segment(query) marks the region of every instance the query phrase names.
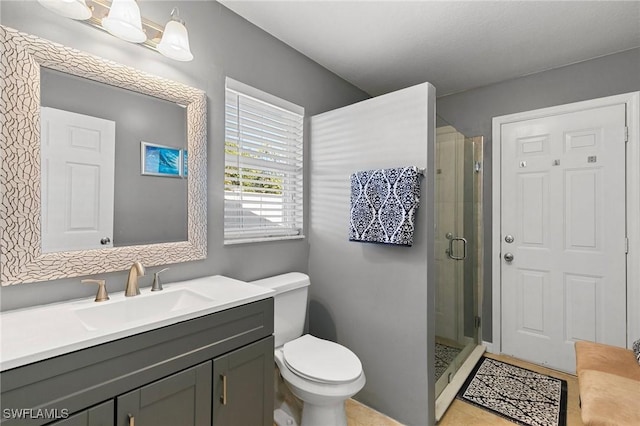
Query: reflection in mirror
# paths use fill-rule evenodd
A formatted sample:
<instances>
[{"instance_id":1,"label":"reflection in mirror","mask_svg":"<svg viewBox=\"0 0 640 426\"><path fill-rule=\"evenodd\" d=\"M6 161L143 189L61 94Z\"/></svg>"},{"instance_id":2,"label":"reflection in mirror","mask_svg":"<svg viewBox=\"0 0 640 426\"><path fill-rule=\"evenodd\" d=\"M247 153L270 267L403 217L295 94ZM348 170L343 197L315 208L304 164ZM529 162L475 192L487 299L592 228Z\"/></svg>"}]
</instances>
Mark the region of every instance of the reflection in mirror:
<instances>
[{"instance_id":1,"label":"reflection in mirror","mask_svg":"<svg viewBox=\"0 0 640 426\"><path fill-rule=\"evenodd\" d=\"M160 176L141 175L141 141L183 150L187 148L186 109L172 102L41 67L41 84L42 226L42 248L44 252L67 251L181 241L187 241L187 179L173 179Z\"/></svg>"}]
</instances>

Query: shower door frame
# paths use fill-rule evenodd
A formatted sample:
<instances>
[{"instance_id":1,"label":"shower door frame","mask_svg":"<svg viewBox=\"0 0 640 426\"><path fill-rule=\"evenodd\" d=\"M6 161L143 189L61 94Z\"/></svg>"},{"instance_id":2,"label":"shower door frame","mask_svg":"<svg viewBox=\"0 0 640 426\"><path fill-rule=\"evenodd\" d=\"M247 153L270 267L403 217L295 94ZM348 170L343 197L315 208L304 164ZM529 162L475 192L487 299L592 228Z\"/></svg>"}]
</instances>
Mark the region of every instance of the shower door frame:
<instances>
[{"instance_id":1,"label":"shower door frame","mask_svg":"<svg viewBox=\"0 0 640 426\"><path fill-rule=\"evenodd\" d=\"M462 226L455 231L460 231L472 242L474 250L468 250L468 255L467 262L472 262L466 268L458 266L461 270L460 283L456 283L459 289L456 302L458 306L458 327L456 341L460 342L464 341L465 345L454 361L455 369L451 372L451 365L445 371L442 377L436 379L436 384L442 380L448 375L447 383L440 392L436 394L436 403L435 407L436 421L440 420L485 350L481 337L482 324L475 320L481 317L482 307L482 298L484 279L484 219L483 210L484 156L484 136L467 137L451 126L454 131L464 138L461 142L462 162L461 166L465 175L468 173L473 175L471 187L465 187L464 181L458 190L465 191L472 190L474 195L469 199L463 194L461 198L462 211L460 221L456 220L456 226L459 221ZM473 308L473 337L465 337L465 316L464 293L467 279L472 282ZM467 144L472 144L470 162L466 154ZM472 214L470 218L465 215L469 208L471 202ZM447 231L438 226L438 233ZM444 134L449 133L441 131L436 134Z\"/></svg>"},{"instance_id":2,"label":"shower door frame","mask_svg":"<svg viewBox=\"0 0 640 426\"><path fill-rule=\"evenodd\" d=\"M458 307L456 314L456 341L463 339L467 344L472 343L482 346L482 329L483 325L481 320L483 304L484 270L484 240L485 236L484 211L484 136L467 137L451 125L436 127L436 140L438 135L445 135L449 133L456 133L464 137L460 144L462 155L462 168L466 167L465 158L465 147L469 144L473 144L471 165L475 169L470 173L479 174L479 178L473 178L473 196L471 200L474 210L474 215L471 222L474 229L465 232L465 209L466 202L464 194L455 200L463 206L461 217L457 218L454 225L457 232L461 228L465 238L472 232L475 240L475 249L469 253L475 257L472 273L472 277L475 281L473 286L475 335L472 342L470 337L465 337L464 289L466 276L463 267L458 267L463 274L461 279L456 281L456 303ZM460 190L464 193L464 181L462 187L456 187L456 191ZM452 130L440 130L448 127ZM445 231L438 228L439 233ZM457 152L459 147L455 146Z\"/></svg>"}]
</instances>

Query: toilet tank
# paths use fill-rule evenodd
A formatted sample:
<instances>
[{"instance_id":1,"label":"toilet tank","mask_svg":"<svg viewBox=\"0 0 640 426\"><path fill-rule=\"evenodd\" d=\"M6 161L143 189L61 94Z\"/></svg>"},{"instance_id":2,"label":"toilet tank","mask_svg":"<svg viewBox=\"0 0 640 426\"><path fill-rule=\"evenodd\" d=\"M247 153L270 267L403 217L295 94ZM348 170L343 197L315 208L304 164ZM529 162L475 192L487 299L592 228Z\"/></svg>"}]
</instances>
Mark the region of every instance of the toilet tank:
<instances>
[{"instance_id":1,"label":"toilet tank","mask_svg":"<svg viewBox=\"0 0 640 426\"><path fill-rule=\"evenodd\" d=\"M274 298L274 327L275 347L277 348L283 345L287 342L295 339L301 336L303 332L307 308L308 296L308 287L310 283L309 277L305 274L294 272L275 276L251 282L252 284L270 288L276 291Z\"/></svg>"}]
</instances>

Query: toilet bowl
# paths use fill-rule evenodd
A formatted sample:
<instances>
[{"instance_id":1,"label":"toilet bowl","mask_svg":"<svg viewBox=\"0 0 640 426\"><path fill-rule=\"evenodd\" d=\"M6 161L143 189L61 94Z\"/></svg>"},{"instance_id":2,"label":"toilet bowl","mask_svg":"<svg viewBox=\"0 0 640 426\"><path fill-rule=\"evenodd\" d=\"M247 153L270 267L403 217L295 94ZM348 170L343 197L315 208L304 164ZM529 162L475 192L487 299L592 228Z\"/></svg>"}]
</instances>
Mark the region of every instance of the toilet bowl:
<instances>
[{"instance_id":1,"label":"toilet bowl","mask_svg":"<svg viewBox=\"0 0 640 426\"><path fill-rule=\"evenodd\" d=\"M275 348L274 356L276 364L285 383L292 393L303 402L301 426L347 426L344 402L363 388L366 381L361 362L353 352L342 345L307 334L303 335L303 331L307 307L309 279L307 275L299 273L290 273L251 282L275 290L274 301L274 326Z\"/></svg>"},{"instance_id":2,"label":"toilet bowl","mask_svg":"<svg viewBox=\"0 0 640 426\"><path fill-rule=\"evenodd\" d=\"M366 379L359 360L356 355L346 348L336 343L320 339L310 335L304 335L275 350L274 356L276 363L285 382L293 394L303 401L302 420L302 426L346 426L347 422L344 407L344 401L359 392L365 384Z\"/></svg>"}]
</instances>

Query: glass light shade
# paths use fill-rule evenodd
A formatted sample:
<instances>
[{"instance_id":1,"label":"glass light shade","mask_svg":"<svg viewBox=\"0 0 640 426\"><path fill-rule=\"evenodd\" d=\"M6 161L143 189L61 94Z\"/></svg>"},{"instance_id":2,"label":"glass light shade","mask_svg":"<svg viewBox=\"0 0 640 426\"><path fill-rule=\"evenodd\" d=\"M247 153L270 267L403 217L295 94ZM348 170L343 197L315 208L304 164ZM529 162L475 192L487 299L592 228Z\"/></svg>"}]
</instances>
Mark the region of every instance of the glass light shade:
<instances>
[{"instance_id":1,"label":"glass light shade","mask_svg":"<svg viewBox=\"0 0 640 426\"><path fill-rule=\"evenodd\" d=\"M38 0L39 3L48 9L60 15L77 20L84 20L88 19L92 16L92 12L86 4L85 0Z\"/></svg>"},{"instance_id":2,"label":"glass light shade","mask_svg":"<svg viewBox=\"0 0 640 426\"><path fill-rule=\"evenodd\" d=\"M185 26L180 21L172 20L166 24L161 41L160 42L157 47L158 51L165 56L178 61L190 61L193 59L193 55L190 50L188 36L188 32Z\"/></svg>"},{"instance_id":3,"label":"glass light shade","mask_svg":"<svg viewBox=\"0 0 640 426\"><path fill-rule=\"evenodd\" d=\"M117 37L129 42L138 43L144 42L147 38L142 29L141 16L139 8L135 0L113 0L108 16L102 19L102 25L108 32Z\"/></svg>"}]
</instances>

